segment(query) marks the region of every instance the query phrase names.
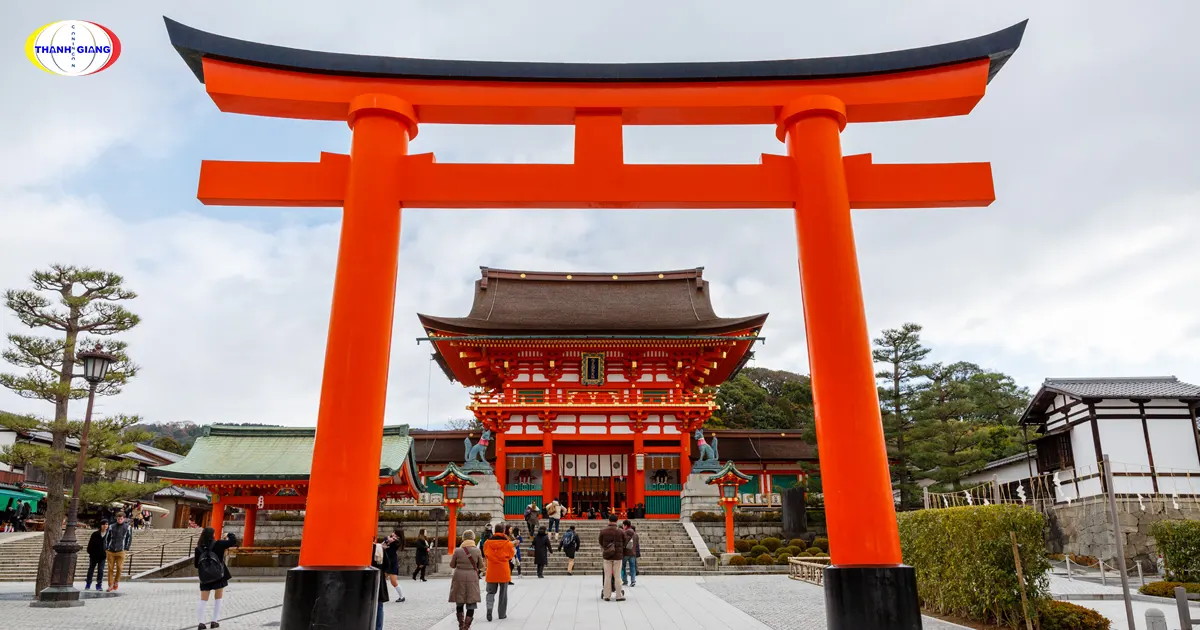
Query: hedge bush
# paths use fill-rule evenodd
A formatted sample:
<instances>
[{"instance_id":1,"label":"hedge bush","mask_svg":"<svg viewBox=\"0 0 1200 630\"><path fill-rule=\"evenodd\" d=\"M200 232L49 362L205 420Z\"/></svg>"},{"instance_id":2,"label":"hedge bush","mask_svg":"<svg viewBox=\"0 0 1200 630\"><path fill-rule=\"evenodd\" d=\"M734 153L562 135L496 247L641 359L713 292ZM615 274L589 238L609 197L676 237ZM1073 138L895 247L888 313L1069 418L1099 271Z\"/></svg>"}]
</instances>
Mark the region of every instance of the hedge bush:
<instances>
[{"instance_id":1,"label":"hedge bush","mask_svg":"<svg viewBox=\"0 0 1200 630\"><path fill-rule=\"evenodd\" d=\"M740 553L744 553L749 552L752 546L752 542L748 540L735 540L734 545L735 551Z\"/></svg>"},{"instance_id":2,"label":"hedge bush","mask_svg":"<svg viewBox=\"0 0 1200 630\"><path fill-rule=\"evenodd\" d=\"M821 548L813 546L805 550L811 554L815 554L824 552Z\"/></svg>"},{"instance_id":3,"label":"hedge bush","mask_svg":"<svg viewBox=\"0 0 1200 630\"><path fill-rule=\"evenodd\" d=\"M739 555L735 555L731 557L730 556L728 564L731 566L743 566L747 565L747 559Z\"/></svg>"},{"instance_id":4,"label":"hedge bush","mask_svg":"<svg viewBox=\"0 0 1200 630\"><path fill-rule=\"evenodd\" d=\"M906 512L899 515L899 530L904 562L915 568L920 598L926 607L937 613L1015 627L1024 620L1021 596L1014 563L1010 532L1015 532L1019 544L1027 594L1031 608L1036 609L1047 599L1049 562L1044 555L1043 516L1030 508L1011 505L990 505Z\"/></svg>"},{"instance_id":5,"label":"hedge bush","mask_svg":"<svg viewBox=\"0 0 1200 630\"><path fill-rule=\"evenodd\" d=\"M771 565L775 563L775 559L769 553L764 553L756 557L757 564L764 565Z\"/></svg>"},{"instance_id":6,"label":"hedge bush","mask_svg":"<svg viewBox=\"0 0 1200 630\"><path fill-rule=\"evenodd\" d=\"M1200 521L1188 521L1172 520L1155 523L1151 529L1151 535L1155 538L1158 552L1162 555L1167 579L1175 581L1200 581Z\"/></svg>"},{"instance_id":7,"label":"hedge bush","mask_svg":"<svg viewBox=\"0 0 1200 630\"><path fill-rule=\"evenodd\" d=\"M1094 610L1068 602L1051 600L1045 603L1040 610L1040 630L1110 630L1112 622Z\"/></svg>"},{"instance_id":8,"label":"hedge bush","mask_svg":"<svg viewBox=\"0 0 1200 630\"><path fill-rule=\"evenodd\" d=\"M797 555L805 550L805 548L798 546L791 545L786 548L791 555Z\"/></svg>"},{"instance_id":9,"label":"hedge bush","mask_svg":"<svg viewBox=\"0 0 1200 630\"><path fill-rule=\"evenodd\" d=\"M767 537L762 539L761 544L768 549L771 553L775 553L782 545L782 543L780 539L772 537Z\"/></svg>"},{"instance_id":10,"label":"hedge bush","mask_svg":"<svg viewBox=\"0 0 1200 630\"><path fill-rule=\"evenodd\" d=\"M1186 592L1200 594L1200 583L1187 583L1163 581L1157 581L1142 586L1139 590L1140 593L1145 595L1169 598L1174 598L1174 588L1183 586Z\"/></svg>"},{"instance_id":11,"label":"hedge bush","mask_svg":"<svg viewBox=\"0 0 1200 630\"><path fill-rule=\"evenodd\" d=\"M789 557L785 555L781 555L776 557L775 564L780 565L789 565Z\"/></svg>"},{"instance_id":12,"label":"hedge bush","mask_svg":"<svg viewBox=\"0 0 1200 630\"><path fill-rule=\"evenodd\" d=\"M750 554L754 556L764 555L765 554L769 555L769 550L763 545L754 545L750 550Z\"/></svg>"},{"instance_id":13,"label":"hedge bush","mask_svg":"<svg viewBox=\"0 0 1200 630\"><path fill-rule=\"evenodd\" d=\"M827 553L829 550L829 543L828 538L824 537L817 537L813 539L813 543L811 546L820 548L823 551Z\"/></svg>"},{"instance_id":14,"label":"hedge bush","mask_svg":"<svg viewBox=\"0 0 1200 630\"><path fill-rule=\"evenodd\" d=\"M814 556L806 551L797 554L796 555L795 553L796 557L806 558L810 558Z\"/></svg>"},{"instance_id":15,"label":"hedge bush","mask_svg":"<svg viewBox=\"0 0 1200 630\"><path fill-rule=\"evenodd\" d=\"M723 522L724 518L723 514L700 511L692 512L691 520L694 522Z\"/></svg>"},{"instance_id":16,"label":"hedge bush","mask_svg":"<svg viewBox=\"0 0 1200 630\"><path fill-rule=\"evenodd\" d=\"M1099 560L1095 557L1084 555L1070 554L1069 558L1072 563L1086 567L1094 567L1099 564Z\"/></svg>"}]
</instances>

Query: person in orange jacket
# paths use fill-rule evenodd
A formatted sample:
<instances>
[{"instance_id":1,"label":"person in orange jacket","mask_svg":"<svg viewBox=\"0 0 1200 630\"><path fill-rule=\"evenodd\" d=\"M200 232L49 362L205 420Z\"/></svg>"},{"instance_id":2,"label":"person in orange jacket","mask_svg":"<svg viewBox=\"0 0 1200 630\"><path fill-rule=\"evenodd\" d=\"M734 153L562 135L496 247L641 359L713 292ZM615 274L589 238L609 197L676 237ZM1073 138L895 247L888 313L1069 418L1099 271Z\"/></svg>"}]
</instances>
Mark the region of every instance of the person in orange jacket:
<instances>
[{"instance_id":1,"label":"person in orange jacket","mask_svg":"<svg viewBox=\"0 0 1200 630\"><path fill-rule=\"evenodd\" d=\"M482 552L487 561L486 578L486 616L488 621L492 621L493 605L498 595L499 603L497 612L499 619L505 619L507 610L507 588L511 580L511 568L510 561L515 557L515 549L504 533L504 524L496 524L494 531L494 535L483 545Z\"/></svg>"}]
</instances>

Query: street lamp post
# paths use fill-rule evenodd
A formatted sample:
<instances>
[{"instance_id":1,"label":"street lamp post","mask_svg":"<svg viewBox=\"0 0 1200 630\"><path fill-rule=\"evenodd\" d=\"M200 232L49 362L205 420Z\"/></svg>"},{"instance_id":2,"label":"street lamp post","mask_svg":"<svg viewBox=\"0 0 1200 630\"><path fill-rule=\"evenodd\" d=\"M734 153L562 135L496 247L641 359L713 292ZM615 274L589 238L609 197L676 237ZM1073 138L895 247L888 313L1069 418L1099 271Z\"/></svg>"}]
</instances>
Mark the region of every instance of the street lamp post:
<instances>
[{"instance_id":1,"label":"street lamp post","mask_svg":"<svg viewBox=\"0 0 1200 630\"><path fill-rule=\"evenodd\" d=\"M457 527L457 513L464 501L463 490L468 486L478 485L470 476L452 462L443 472L428 481L440 485L444 490L444 503L449 511L449 526L447 548L447 553L453 553L456 547Z\"/></svg>"},{"instance_id":2,"label":"street lamp post","mask_svg":"<svg viewBox=\"0 0 1200 630\"><path fill-rule=\"evenodd\" d=\"M82 375L89 383L88 403L79 446L79 457L76 467L65 532L60 540L53 548L55 552L51 573L51 585L37 594L37 598L31 605L37 607L70 607L83 605L79 590L73 586L78 553L81 548L77 541L76 536L79 497L85 469L88 446L88 436L97 386L104 380L111 364L118 358L102 351L98 343L93 350L81 352L76 356L83 362L84 371ZM57 524L46 523L48 529Z\"/></svg>"}]
</instances>

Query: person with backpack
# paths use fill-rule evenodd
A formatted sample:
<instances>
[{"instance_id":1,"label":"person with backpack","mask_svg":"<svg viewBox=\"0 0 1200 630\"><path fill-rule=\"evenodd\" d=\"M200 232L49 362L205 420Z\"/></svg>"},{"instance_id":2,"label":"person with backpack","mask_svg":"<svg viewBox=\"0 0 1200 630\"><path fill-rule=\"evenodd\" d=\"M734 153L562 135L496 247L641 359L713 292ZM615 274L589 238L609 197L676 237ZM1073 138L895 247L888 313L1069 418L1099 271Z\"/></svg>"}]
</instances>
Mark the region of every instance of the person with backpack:
<instances>
[{"instance_id":1,"label":"person with backpack","mask_svg":"<svg viewBox=\"0 0 1200 630\"><path fill-rule=\"evenodd\" d=\"M519 527L513 527L510 531L509 536L514 547L514 554L513 565L519 577L523 577L522 570L522 551L523 539Z\"/></svg>"},{"instance_id":2,"label":"person with backpack","mask_svg":"<svg viewBox=\"0 0 1200 630\"><path fill-rule=\"evenodd\" d=\"M372 547L371 566L380 572L378 583L377 608L375 626L375 630L383 630L384 616L384 608L383 604L389 601L390 597L387 590L387 582L384 576L388 568L386 565L386 551L385 546L390 543L386 541L394 535L389 535L384 543L373 543Z\"/></svg>"},{"instance_id":3,"label":"person with backpack","mask_svg":"<svg viewBox=\"0 0 1200 630\"><path fill-rule=\"evenodd\" d=\"M575 526L572 525L559 541L559 549L564 552L567 558L567 575L573 575L573 569L575 561L575 555L579 548L581 542L575 530Z\"/></svg>"},{"instance_id":4,"label":"person with backpack","mask_svg":"<svg viewBox=\"0 0 1200 630\"><path fill-rule=\"evenodd\" d=\"M506 527L502 524L497 524L494 529L494 534L483 551L487 561L486 576L486 616L488 621L492 621L493 604L498 594L499 602L499 619L505 619L507 610L507 588L511 581L511 562L515 555L515 549L504 532Z\"/></svg>"},{"instance_id":5,"label":"person with backpack","mask_svg":"<svg viewBox=\"0 0 1200 630\"><path fill-rule=\"evenodd\" d=\"M429 550L430 546L426 536L426 529L420 529L418 535L416 543L415 560L416 567L412 575L413 581L417 580L418 572L420 575L420 580L423 582L427 581L425 577L425 573L429 558Z\"/></svg>"},{"instance_id":6,"label":"person with backpack","mask_svg":"<svg viewBox=\"0 0 1200 630\"><path fill-rule=\"evenodd\" d=\"M108 537L108 522L101 520L98 529L91 534L86 549L89 561L84 591L90 589L93 577L93 571L95 571L96 584L95 591L101 591L105 572L106 554L106 545Z\"/></svg>"},{"instance_id":7,"label":"person with backpack","mask_svg":"<svg viewBox=\"0 0 1200 630\"><path fill-rule=\"evenodd\" d=\"M114 591L118 589L124 566L125 557L131 546L132 538L131 526L126 520L124 512L118 512L115 518L116 522L110 527L108 539L106 545L106 562L108 566L108 592Z\"/></svg>"},{"instance_id":8,"label":"person with backpack","mask_svg":"<svg viewBox=\"0 0 1200 630\"><path fill-rule=\"evenodd\" d=\"M463 535L462 543L452 554L449 565L453 571L448 601L456 605L456 617L459 624L459 630L468 630L472 624L474 613L481 598L479 583L483 556L476 544L474 532L468 529Z\"/></svg>"},{"instance_id":9,"label":"person with backpack","mask_svg":"<svg viewBox=\"0 0 1200 630\"><path fill-rule=\"evenodd\" d=\"M628 585L632 587L636 587L637 563L640 549L639 544L639 538L635 528L629 520L623 522L625 534L630 537L625 547L621 571L622 585L626 584L628 579Z\"/></svg>"},{"instance_id":10,"label":"person with backpack","mask_svg":"<svg viewBox=\"0 0 1200 630\"><path fill-rule=\"evenodd\" d=\"M384 568L381 582L390 583L395 590L397 595L396 603L406 601L400 586L398 577L399 573L399 557L405 547L403 529L396 528L393 533L386 537L383 543L384 563Z\"/></svg>"},{"instance_id":11,"label":"person with backpack","mask_svg":"<svg viewBox=\"0 0 1200 630\"><path fill-rule=\"evenodd\" d=\"M551 552L552 543L548 534L546 526L540 526L536 535L534 536L532 544L534 551L534 559L537 575L539 579L544 577L543 572L545 565L548 564L548 557Z\"/></svg>"},{"instance_id":12,"label":"person with backpack","mask_svg":"<svg viewBox=\"0 0 1200 630\"><path fill-rule=\"evenodd\" d=\"M227 549L239 546L236 537L231 533L221 540L215 540L215 530L211 527L206 527L202 532L194 554L193 566L197 569L200 585L200 599L196 608L199 630L205 630L204 612L211 593L215 593L212 616L208 628L218 628L223 591L228 585L231 575L225 562L225 553ZM122 520L120 513L117 520Z\"/></svg>"},{"instance_id":13,"label":"person with backpack","mask_svg":"<svg viewBox=\"0 0 1200 630\"><path fill-rule=\"evenodd\" d=\"M609 516L609 524L599 533L599 544L602 551L603 561L603 583L601 597L606 601L610 601L615 590L616 601L625 601L624 592L617 578L624 554L627 539L626 533L617 527L617 518L614 514Z\"/></svg>"}]
</instances>

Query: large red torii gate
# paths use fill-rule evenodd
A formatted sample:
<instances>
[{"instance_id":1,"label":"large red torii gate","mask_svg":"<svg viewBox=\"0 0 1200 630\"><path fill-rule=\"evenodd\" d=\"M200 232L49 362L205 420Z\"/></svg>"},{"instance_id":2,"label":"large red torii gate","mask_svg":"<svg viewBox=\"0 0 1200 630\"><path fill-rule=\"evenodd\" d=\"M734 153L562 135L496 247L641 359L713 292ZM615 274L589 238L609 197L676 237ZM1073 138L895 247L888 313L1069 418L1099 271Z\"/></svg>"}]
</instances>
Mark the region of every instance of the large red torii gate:
<instances>
[{"instance_id":1,"label":"large red torii gate","mask_svg":"<svg viewBox=\"0 0 1200 630\"><path fill-rule=\"evenodd\" d=\"M353 131L350 156L323 153L317 163L202 162L198 197L206 204L258 206L342 206L344 210L300 568L288 574L282 629L328 624L367 629L374 622L374 572L368 568L369 546L375 531L375 492L388 369L402 207L449 208L793 208L833 566L824 579L830 629L920 628L914 572L902 565L890 479L849 210L989 205L995 197L988 163L897 165L873 163L869 154L842 157L840 135L846 124L967 115L983 96L990 80L1019 46L1026 23L975 39L903 51L835 58L717 63L588 64L445 61L325 53L258 44L205 33L166 19L170 40L222 111L285 118L346 121ZM574 125L574 164L437 164L432 154L408 155L407 147L421 124ZM788 156L764 155L759 165L625 165L621 129L626 125L724 125L773 124Z\"/></svg>"}]
</instances>

